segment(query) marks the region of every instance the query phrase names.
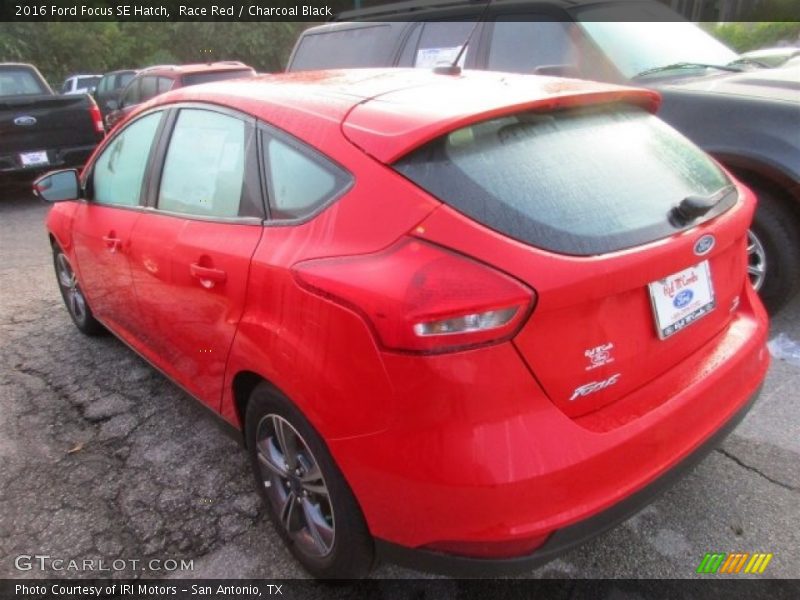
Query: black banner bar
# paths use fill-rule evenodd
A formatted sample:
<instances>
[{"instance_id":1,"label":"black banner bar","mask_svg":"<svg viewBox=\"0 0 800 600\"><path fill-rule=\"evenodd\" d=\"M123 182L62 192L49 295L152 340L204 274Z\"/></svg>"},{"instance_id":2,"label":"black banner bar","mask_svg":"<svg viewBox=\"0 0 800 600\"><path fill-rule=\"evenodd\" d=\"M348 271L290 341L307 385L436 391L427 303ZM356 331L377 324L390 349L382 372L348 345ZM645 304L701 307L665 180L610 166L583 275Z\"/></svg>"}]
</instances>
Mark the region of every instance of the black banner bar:
<instances>
[{"instance_id":1,"label":"black banner bar","mask_svg":"<svg viewBox=\"0 0 800 600\"><path fill-rule=\"evenodd\" d=\"M458 600L475 598L485 600L523 599L528 600L585 600L646 598L650 600L677 600L690 599L729 600L736 598L783 600L796 600L800 594L800 582L796 580L771 580L740 577L724 579L711 576L703 579L689 580L457 580L429 579L322 582L311 580L201 580L174 579L154 580L68 580L0 580L0 598L8 600L94 600L98 598L120 600L202 600L272 598L299 600L325 599Z\"/></svg>"},{"instance_id":2,"label":"black banner bar","mask_svg":"<svg viewBox=\"0 0 800 600\"><path fill-rule=\"evenodd\" d=\"M485 4L485 0L421 0L397 3L389 0L113 0L3 0L0 4L0 21L15 22L79 22L106 21L129 22L224 21L233 22L278 21L324 22L334 19L413 20L461 20L457 13ZM714 10L691 17L698 20L777 21L800 21L800 3L795 0L761 0L757 3L746 4L734 14ZM607 5L608 16L586 17L591 20L626 21L670 19L661 13L643 12L639 6L621 3ZM573 9L580 5L580 1L573 3L552 3L564 9ZM669 0L659 0L662 5L671 6ZM540 8L548 2L538 2ZM676 20L681 17L674 13Z\"/></svg>"}]
</instances>

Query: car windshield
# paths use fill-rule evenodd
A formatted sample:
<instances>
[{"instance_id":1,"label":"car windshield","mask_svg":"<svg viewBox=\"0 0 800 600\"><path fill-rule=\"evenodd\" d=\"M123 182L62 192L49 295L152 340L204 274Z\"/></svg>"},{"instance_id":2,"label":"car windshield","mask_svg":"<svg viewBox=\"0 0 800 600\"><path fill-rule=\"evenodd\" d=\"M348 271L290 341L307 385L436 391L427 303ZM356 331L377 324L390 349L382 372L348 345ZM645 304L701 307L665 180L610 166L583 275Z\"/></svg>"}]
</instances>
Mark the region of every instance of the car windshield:
<instances>
[{"instance_id":1,"label":"car windshield","mask_svg":"<svg viewBox=\"0 0 800 600\"><path fill-rule=\"evenodd\" d=\"M626 77L633 78L640 74L672 65L711 65L726 66L739 58L737 54L694 24L683 21L667 21L675 18L675 14L660 5L626 5L626 21L604 21L613 17L613 9L604 5L580 10L576 16L584 31ZM641 12L641 21L637 22L635 11Z\"/></svg>"}]
</instances>

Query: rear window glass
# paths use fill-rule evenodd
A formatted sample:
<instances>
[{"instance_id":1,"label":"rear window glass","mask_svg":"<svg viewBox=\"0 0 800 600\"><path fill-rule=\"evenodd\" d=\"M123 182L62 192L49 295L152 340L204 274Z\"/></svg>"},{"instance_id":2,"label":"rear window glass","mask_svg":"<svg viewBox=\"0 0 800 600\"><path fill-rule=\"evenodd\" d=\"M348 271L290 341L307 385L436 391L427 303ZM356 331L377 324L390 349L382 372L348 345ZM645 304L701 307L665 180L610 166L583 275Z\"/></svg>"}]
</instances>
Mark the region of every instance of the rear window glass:
<instances>
[{"instance_id":1,"label":"rear window glass","mask_svg":"<svg viewBox=\"0 0 800 600\"><path fill-rule=\"evenodd\" d=\"M689 195L712 196L732 183L708 156L669 126L642 109L623 106L605 106L550 113L524 113L479 123L453 132L417 150L394 165L397 170L447 204L488 227L533 246L570 255L593 255L620 250L668 236L678 231L668 218L673 207ZM706 220L732 206L736 194L728 194L702 220Z\"/></svg>"},{"instance_id":2,"label":"rear window glass","mask_svg":"<svg viewBox=\"0 0 800 600\"><path fill-rule=\"evenodd\" d=\"M391 34L389 23L380 25L350 28L311 34L302 37L293 57L289 70L295 71L345 67L352 68L364 68L391 65L393 43L387 43Z\"/></svg>"},{"instance_id":3,"label":"rear window glass","mask_svg":"<svg viewBox=\"0 0 800 600\"><path fill-rule=\"evenodd\" d=\"M230 70L214 72L207 72L183 75L182 82L184 86L188 86L211 82L233 79L248 77L254 76L254 72L250 69L244 69L240 70Z\"/></svg>"}]
</instances>

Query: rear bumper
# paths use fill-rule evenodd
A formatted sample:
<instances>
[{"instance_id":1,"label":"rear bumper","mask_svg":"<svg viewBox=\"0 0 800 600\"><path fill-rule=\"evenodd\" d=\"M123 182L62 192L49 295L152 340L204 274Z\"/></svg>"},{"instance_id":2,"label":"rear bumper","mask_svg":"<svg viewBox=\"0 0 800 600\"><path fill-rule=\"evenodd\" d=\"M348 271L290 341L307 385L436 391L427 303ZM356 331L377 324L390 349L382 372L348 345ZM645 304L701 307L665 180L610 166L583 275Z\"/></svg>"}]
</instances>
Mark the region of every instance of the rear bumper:
<instances>
[{"instance_id":1,"label":"rear bumper","mask_svg":"<svg viewBox=\"0 0 800 600\"><path fill-rule=\"evenodd\" d=\"M688 456L668 471L643 488L609 508L591 517L555 531L541 547L531 554L512 558L486 559L457 556L406 547L376 538L376 547L381 559L404 566L459 577L490 576L510 575L534 568L550 561L567 551L595 537L628 519L653 501L693 469L724 440L743 419L752 407L762 390L760 386L746 404L714 434Z\"/></svg>"},{"instance_id":2,"label":"rear bumper","mask_svg":"<svg viewBox=\"0 0 800 600\"><path fill-rule=\"evenodd\" d=\"M702 450L738 422L763 381L770 360L766 348L767 316L750 287L743 290L742 303L723 330L674 368L617 402L586 417L570 419L548 399L509 343L450 356L424 357L397 356L385 358L386 372L393 384L395 410L385 430L365 436L328 440L328 446L359 501L371 531L385 555L403 561L404 548L453 547L452 542L523 548L527 540L550 538L535 554L503 563L536 564L619 521L646 502L680 465L699 460ZM454 559L464 565L491 565L482 559ZM428 548L425 553L434 562L451 563Z\"/></svg>"},{"instance_id":3,"label":"rear bumper","mask_svg":"<svg viewBox=\"0 0 800 600\"><path fill-rule=\"evenodd\" d=\"M92 144L57 148L43 148L48 154L48 163L29 167L22 164L19 152L0 154L0 174L6 174L11 175L42 172L56 168L79 167L84 165L96 147L97 143Z\"/></svg>"}]
</instances>

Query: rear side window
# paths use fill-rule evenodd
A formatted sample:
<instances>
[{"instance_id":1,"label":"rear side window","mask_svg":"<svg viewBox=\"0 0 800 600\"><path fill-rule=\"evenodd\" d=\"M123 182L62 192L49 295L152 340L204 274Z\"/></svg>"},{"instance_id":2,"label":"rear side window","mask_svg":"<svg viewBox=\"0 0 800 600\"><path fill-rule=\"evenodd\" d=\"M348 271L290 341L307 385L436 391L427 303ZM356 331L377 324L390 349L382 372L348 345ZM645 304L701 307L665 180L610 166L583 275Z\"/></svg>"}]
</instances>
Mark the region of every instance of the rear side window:
<instances>
[{"instance_id":1,"label":"rear side window","mask_svg":"<svg viewBox=\"0 0 800 600\"><path fill-rule=\"evenodd\" d=\"M241 119L208 110L192 109L182 109L175 125L166 156L158 199L158 208L167 211L200 216L228 218L238 217L244 184L246 136L246 125Z\"/></svg>"},{"instance_id":2,"label":"rear side window","mask_svg":"<svg viewBox=\"0 0 800 600\"><path fill-rule=\"evenodd\" d=\"M126 206L134 206L138 205L146 167L154 137L161 119L161 112L147 115L133 122L117 135L103 151L95 164L92 176L94 195L93 199L96 203Z\"/></svg>"},{"instance_id":3,"label":"rear side window","mask_svg":"<svg viewBox=\"0 0 800 600\"><path fill-rule=\"evenodd\" d=\"M365 68L391 65L393 44L386 42L390 40L391 26L385 23L372 26L357 27L346 29L339 29L306 35L301 38L292 60L289 71L297 71L344 67L353 68Z\"/></svg>"},{"instance_id":4,"label":"rear side window","mask_svg":"<svg viewBox=\"0 0 800 600\"><path fill-rule=\"evenodd\" d=\"M394 165L397 170L444 202L477 221L508 236L540 248L571 255L596 255L643 244L675 233L676 229L669 221L670 210L689 195L712 196L732 183L711 159L672 128L640 108L607 106L550 113L526 113L483 122L453 132L415 151ZM703 218L710 219L732 205L736 194L729 194Z\"/></svg>"},{"instance_id":5,"label":"rear side window","mask_svg":"<svg viewBox=\"0 0 800 600\"><path fill-rule=\"evenodd\" d=\"M349 174L319 154L305 147L270 136L265 136L263 141L268 184L271 217L275 219L299 219L310 215L346 190L351 181Z\"/></svg>"}]
</instances>

